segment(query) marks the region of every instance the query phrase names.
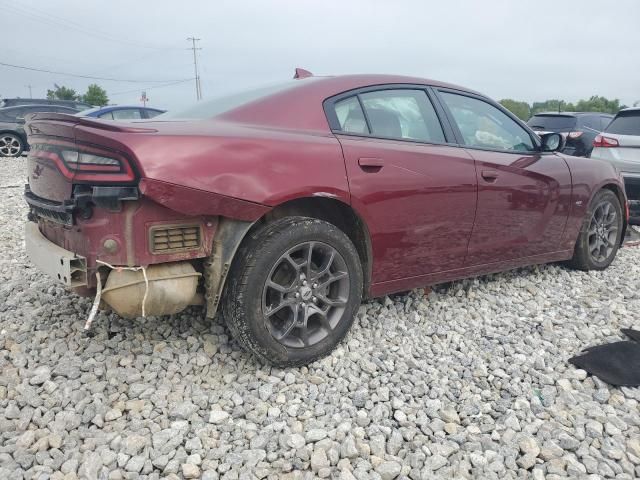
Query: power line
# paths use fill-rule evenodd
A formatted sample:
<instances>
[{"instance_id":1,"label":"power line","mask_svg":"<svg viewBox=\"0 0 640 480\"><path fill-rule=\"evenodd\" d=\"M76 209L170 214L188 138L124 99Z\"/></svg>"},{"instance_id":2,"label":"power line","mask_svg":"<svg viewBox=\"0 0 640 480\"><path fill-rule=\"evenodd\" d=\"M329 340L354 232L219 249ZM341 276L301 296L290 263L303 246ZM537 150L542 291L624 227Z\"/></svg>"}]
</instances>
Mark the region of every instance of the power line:
<instances>
[{"instance_id":1,"label":"power line","mask_svg":"<svg viewBox=\"0 0 640 480\"><path fill-rule=\"evenodd\" d=\"M188 78L190 79L186 79L174 82L158 85L153 85L155 86L145 88L145 90L149 90L154 89L166 87L170 86L184 83L189 82L193 80L192 78ZM111 96L120 95L131 93L138 92L141 90L139 89L133 89L135 90L130 90L112 93L108 94Z\"/></svg>"},{"instance_id":2,"label":"power line","mask_svg":"<svg viewBox=\"0 0 640 480\"><path fill-rule=\"evenodd\" d=\"M195 78L196 94L197 100L201 100L202 96L200 81L200 77L199 77L197 61L196 50L202 50L196 47L196 41L200 41L202 39L193 37L188 37L187 40L192 42L192 46L194 61Z\"/></svg>"},{"instance_id":3,"label":"power line","mask_svg":"<svg viewBox=\"0 0 640 480\"><path fill-rule=\"evenodd\" d=\"M189 81L192 78L177 80L142 80L120 79L77 74L73 74L62 72L54 71L32 67L11 64L0 62L0 66L2 66L20 69L45 73L81 78L97 80L121 82L126 83L152 83L175 82Z\"/></svg>"}]
</instances>

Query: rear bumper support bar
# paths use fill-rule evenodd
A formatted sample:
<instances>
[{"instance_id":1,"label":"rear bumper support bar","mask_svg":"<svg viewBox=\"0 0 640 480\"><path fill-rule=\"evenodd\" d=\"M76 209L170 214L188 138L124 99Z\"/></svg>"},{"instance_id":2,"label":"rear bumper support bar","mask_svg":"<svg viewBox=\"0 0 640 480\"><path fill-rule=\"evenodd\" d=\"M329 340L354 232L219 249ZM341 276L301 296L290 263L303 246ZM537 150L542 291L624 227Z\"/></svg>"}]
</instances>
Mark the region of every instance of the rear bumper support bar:
<instances>
[{"instance_id":1,"label":"rear bumper support bar","mask_svg":"<svg viewBox=\"0 0 640 480\"><path fill-rule=\"evenodd\" d=\"M59 282L71 288L87 286L87 263L85 258L58 246L49 240L40 232L38 224L30 221L25 224L25 240L26 250L31 260L40 270L49 275Z\"/></svg>"}]
</instances>

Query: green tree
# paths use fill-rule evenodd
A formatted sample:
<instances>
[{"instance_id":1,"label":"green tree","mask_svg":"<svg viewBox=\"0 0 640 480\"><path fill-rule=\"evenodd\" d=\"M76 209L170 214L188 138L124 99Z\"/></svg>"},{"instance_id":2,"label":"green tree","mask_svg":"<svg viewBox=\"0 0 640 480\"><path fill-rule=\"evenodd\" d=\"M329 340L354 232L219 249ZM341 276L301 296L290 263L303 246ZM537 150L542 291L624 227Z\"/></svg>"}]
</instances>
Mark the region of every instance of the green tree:
<instances>
[{"instance_id":1,"label":"green tree","mask_svg":"<svg viewBox=\"0 0 640 480\"><path fill-rule=\"evenodd\" d=\"M527 121L530 117L530 105L526 102L509 99L503 99L499 101L501 104L519 118L524 121Z\"/></svg>"},{"instance_id":2,"label":"green tree","mask_svg":"<svg viewBox=\"0 0 640 480\"><path fill-rule=\"evenodd\" d=\"M577 102L575 109L577 111L591 111L609 113L617 113L622 108L619 99L610 100L601 96L592 96L587 100L581 100Z\"/></svg>"},{"instance_id":3,"label":"green tree","mask_svg":"<svg viewBox=\"0 0 640 480\"><path fill-rule=\"evenodd\" d=\"M88 86L87 91L82 97L82 99L84 102L94 106L103 106L108 104L109 100L106 90L96 84L92 84Z\"/></svg>"},{"instance_id":4,"label":"green tree","mask_svg":"<svg viewBox=\"0 0 640 480\"><path fill-rule=\"evenodd\" d=\"M70 100L75 100L79 99L79 96L75 90L64 86L60 86L54 83L54 90L47 90L47 99Z\"/></svg>"}]
</instances>

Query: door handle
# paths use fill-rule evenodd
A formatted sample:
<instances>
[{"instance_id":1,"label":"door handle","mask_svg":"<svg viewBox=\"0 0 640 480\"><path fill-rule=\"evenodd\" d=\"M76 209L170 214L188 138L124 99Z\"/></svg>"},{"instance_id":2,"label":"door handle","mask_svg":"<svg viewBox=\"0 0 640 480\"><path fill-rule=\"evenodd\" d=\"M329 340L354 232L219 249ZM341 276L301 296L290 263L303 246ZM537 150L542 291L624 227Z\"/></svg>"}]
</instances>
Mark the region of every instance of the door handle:
<instances>
[{"instance_id":1,"label":"door handle","mask_svg":"<svg viewBox=\"0 0 640 480\"><path fill-rule=\"evenodd\" d=\"M382 158L370 157L360 157L358 160L358 164L363 170L372 171L377 171L381 169L384 165L384 161Z\"/></svg>"},{"instance_id":2,"label":"door handle","mask_svg":"<svg viewBox=\"0 0 640 480\"><path fill-rule=\"evenodd\" d=\"M496 171L492 170L482 170L481 172L481 176L486 180L492 182L496 180L500 174Z\"/></svg>"}]
</instances>

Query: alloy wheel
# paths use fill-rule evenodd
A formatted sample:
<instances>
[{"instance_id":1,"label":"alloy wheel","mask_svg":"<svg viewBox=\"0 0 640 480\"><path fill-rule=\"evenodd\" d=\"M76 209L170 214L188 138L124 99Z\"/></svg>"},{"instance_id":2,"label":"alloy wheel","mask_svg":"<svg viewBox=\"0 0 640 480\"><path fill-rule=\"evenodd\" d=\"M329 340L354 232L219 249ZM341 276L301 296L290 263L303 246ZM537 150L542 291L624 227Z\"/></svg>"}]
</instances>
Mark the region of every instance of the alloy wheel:
<instances>
[{"instance_id":1,"label":"alloy wheel","mask_svg":"<svg viewBox=\"0 0 640 480\"><path fill-rule=\"evenodd\" d=\"M615 206L608 200L604 200L597 204L593 211L588 232L588 245L589 253L594 261L599 262L604 262L611 255L618 237L618 220Z\"/></svg>"},{"instance_id":2,"label":"alloy wheel","mask_svg":"<svg viewBox=\"0 0 640 480\"><path fill-rule=\"evenodd\" d=\"M265 325L275 340L288 347L301 348L312 346L330 336L341 321L349 298L350 281L346 262L337 250L325 243L310 241L299 244L288 250L276 261L267 278L263 289L262 310Z\"/></svg>"},{"instance_id":3,"label":"alloy wheel","mask_svg":"<svg viewBox=\"0 0 640 480\"><path fill-rule=\"evenodd\" d=\"M0 155L5 156L12 157L17 155L21 150L21 144L20 140L16 137L12 135L4 135L0 137Z\"/></svg>"}]
</instances>

